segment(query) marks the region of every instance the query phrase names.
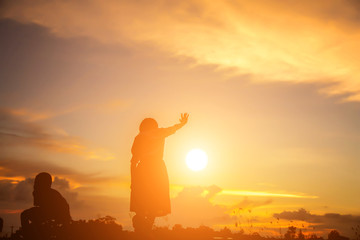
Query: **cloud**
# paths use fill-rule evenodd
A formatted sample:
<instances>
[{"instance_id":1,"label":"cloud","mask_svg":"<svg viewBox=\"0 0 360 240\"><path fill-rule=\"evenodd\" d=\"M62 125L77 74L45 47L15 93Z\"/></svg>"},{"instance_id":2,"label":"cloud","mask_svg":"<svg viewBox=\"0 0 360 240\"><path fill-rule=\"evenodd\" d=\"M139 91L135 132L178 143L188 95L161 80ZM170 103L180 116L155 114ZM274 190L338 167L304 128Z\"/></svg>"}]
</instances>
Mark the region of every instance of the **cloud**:
<instances>
[{"instance_id":1,"label":"cloud","mask_svg":"<svg viewBox=\"0 0 360 240\"><path fill-rule=\"evenodd\" d=\"M110 160L114 158L112 154L105 149L89 149L79 138L67 135L57 129L47 129L31 121L22 118L23 114L19 115L16 111L9 109L0 109L0 150L6 149L10 147L19 146L27 146L34 147L53 152L72 154L88 159Z\"/></svg>"},{"instance_id":2,"label":"cloud","mask_svg":"<svg viewBox=\"0 0 360 240\"><path fill-rule=\"evenodd\" d=\"M15 184L14 199L12 200L26 202L31 202L32 198L32 188L34 181L34 179L30 178L28 178Z\"/></svg>"},{"instance_id":3,"label":"cloud","mask_svg":"<svg viewBox=\"0 0 360 240\"><path fill-rule=\"evenodd\" d=\"M23 176L27 177L31 176L35 176L36 174L45 170L50 172L54 172L58 174L63 175L71 176L80 175L80 174L73 170L69 168L58 166L47 161L36 160L27 158L22 159L16 158L8 158L0 157L0 175L6 177L16 177Z\"/></svg>"},{"instance_id":4,"label":"cloud","mask_svg":"<svg viewBox=\"0 0 360 240\"><path fill-rule=\"evenodd\" d=\"M289 220L296 220L305 221L313 223L325 223L331 221L335 221L342 222L345 224L353 223L356 222L360 222L360 216L350 215L343 215L336 213L326 213L323 215L312 214L308 211L306 211L306 210L302 208L297 211L286 211L279 213L274 214L273 216L277 218Z\"/></svg>"},{"instance_id":5,"label":"cloud","mask_svg":"<svg viewBox=\"0 0 360 240\"><path fill-rule=\"evenodd\" d=\"M112 99L99 103L91 104L87 103L74 106L64 110L52 111L36 111L24 108L10 109L12 108L2 109L12 116L17 117L27 122L36 122L49 119L68 114L75 112L84 111L88 110L103 114L107 114L121 111L129 105L129 102L121 99ZM62 135L69 135L60 129L57 131L64 134Z\"/></svg>"},{"instance_id":6,"label":"cloud","mask_svg":"<svg viewBox=\"0 0 360 240\"><path fill-rule=\"evenodd\" d=\"M344 214L332 213L326 213L322 215L313 214L306 210L302 208L296 211L284 211L280 213L275 213L273 216L276 218L288 220L295 220L304 221L310 223L310 227L319 230L336 229L338 230L347 236L350 236L354 233L350 231L351 227L359 225L360 221L360 216L347 214L343 215Z\"/></svg>"},{"instance_id":7,"label":"cloud","mask_svg":"<svg viewBox=\"0 0 360 240\"><path fill-rule=\"evenodd\" d=\"M32 195L34 180L34 178L27 178L20 181L15 182L11 180L0 180L0 192L1 194L0 201L5 202L20 202L24 203L31 204L33 199ZM60 192L64 196L67 201L73 205L79 206L79 203L77 199L78 193L73 190L71 190L69 180L64 178L60 178L56 176L53 181L52 187Z\"/></svg>"},{"instance_id":8,"label":"cloud","mask_svg":"<svg viewBox=\"0 0 360 240\"><path fill-rule=\"evenodd\" d=\"M23 192L24 194L24 189L26 189L26 185L27 181L22 181L22 183L18 188L18 183L14 184L12 181L8 180L0 180L0 192L1 194L0 201L4 201L23 200L29 200L22 197L21 196ZM31 192L30 195L31 197Z\"/></svg>"},{"instance_id":9,"label":"cloud","mask_svg":"<svg viewBox=\"0 0 360 240\"><path fill-rule=\"evenodd\" d=\"M113 155L105 149L88 147L85 142L81 139L59 131L57 128L47 127L38 122L29 121L7 109L0 109L0 179L15 181L34 176L38 173L45 171L55 175L65 177L70 179L73 185L86 187L89 183L98 186L105 183L128 183L128 177L107 175L103 172L96 169L89 172L83 172L83 169L79 169L84 160L91 160L91 164L99 164L103 161L113 159Z\"/></svg>"},{"instance_id":10,"label":"cloud","mask_svg":"<svg viewBox=\"0 0 360 240\"><path fill-rule=\"evenodd\" d=\"M213 227L221 227L235 224L235 222L239 221L240 214L235 212L241 208L242 210L251 211L256 208L269 204L273 201L270 199L263 201L254 201L246 197L245 197L235 205L229 205L213 202L213 198L214 198L221 193L222 189L215 185L205 187L198 186L190 187L185 187L172 201L172 207L171 224L181 223L187 226L196 226L205 225ZM257 217L253 216L253 221L257 221Z\"/></svg>"},{"instance_id":11,"label":"cloud","mask_svg":"<svg viewBox=\"0 0 360 240\"><path fill-rule=\"evenodd\" d=\"M172 210L171 223L174 224L178 223L185 224L188 226L198 226L202 224L209 225L218 224L220 219L222 222L231 222L231 217L225 212L229 209L225 206L210 203L210 199L220 192L221 188L214 185L209 187L185 187L172 201Z\"/></svg>"},{"instance_id":12,"label":"cloud","mask_svg":"<svg viewBox=\"0 0 360 240\"><path fill-rule=\"evenodd\" d=\"M36 121L47 119L53 117L53 114L49 113L41 112L36 112L30 111L27 109L8 109L9 113L10 113L15 116L18 116L25 117L29 122Z\"/></svg>"},{"instance_id":13,"label":"cloud","mask_svg":"<svg viewBox=\"0 0 360 240\"><path fill-rule=\"evenodd\" d=\"M271 204L273 201L272 199L268 199L264 201L257 202L249 200L248 196L247 198L246 196L242 201L233 207L233 208L238 209L246 209L250 210L259 207Z\"/></svg>"},{"instance_id":14,"label":"cloud","mask_svg":"<svg viewBox=\"0 0 360 240\"><path fill-rule=\"evenodd\" d=\"M28 121L17 115L13 115L11 111L4 109L0 109L0 180L3 179L11 181L15 181L34 176L39 172L46 171L59 176L70 178L73 184L80 185L89 183L102 184L100 183L128 182L127 178L119 176L105 176L96 170L89 173L84 172L78 169L76 164L80 164L85 160L93 160L94 165L99 161L108 160L113 158L112 154L105 149L98 148L96 149L88 147L81 139L62 132L56 129L43 126L36 122Z\"/></svg>"},{"instance_id":15,"label":"cloud","mask_svg":"<svg viewBox=\"0 0 360 240\"><path fill-rule=\"evenodd\" d=\"M276 218L279 218L289 220L295 220L308 221L310 220L312 216L309 212L302 208L297 211L286 211L279 213L274 214L275 219Z\"/></svg>"},{"instance_id":16,"label":"cloud","mask_svg":"<svg viewBox=\"0 0 360 240\"><path fill-rule=\"evenodd\" d=\"M271 197L275 197L294 198L318 198L318 196L309 196L304 194L300 194L282 193L273 193L269 192L251 191L233 190L223 190L222 189L221 194L228 195L250 196L254 196Z\"/></svg>"},{"instance_id":17,"label":"cloud","mask_svg":"<svg viewBox=\"0 0 360 240\"><path fill-rule=\"evenodd\" d=\"M45 171L58 176L65 177L71 179L72 187L76 186L77 187L81 186L86 189L88 187L88 184L94 184L97 186L103 184L112 184L116 183L125 184L129 184L128 177L122 176L104 176L99 173L85 173L69 167L64 167L43 159L41 160L29 158L8 158L0 157L0 181L5 180L11 183L21 181L26 178L32 177L41 172Z\"/></svg>"},{"instance_id":18,"label":"cloud","mask_svg":"<svg viewBox=\"0 0 360 240\"><path fill-rule=\"evenodd\" d=\"M78 208L83 206L85 202L78 200L78 192L75 191L70 188L70 183L68 179L55 176L52 186L54 189L58 190L69 203L72 208Z\"/></svg>"},{"instance_id":19,"label":"cloud","mask_svg":"<svg viewBox=\"0 0 360 240\"><path fill-rule=\"evenodd\" d=\"M289 0L278 2L267 0L257 0L249 2L219 1L173 1L169 3L161 0L153 1L93 1L89 4L82 1L55 1L49 2L41 0L31 1L23 0L21 1L6 1L2 16L26 23L30 22L49 28L53 34L62 37L88 37L107 44L121 43L130 46L138 44L151 44L172 55L192 58L198 64L211 64L223 69L231 69L232 73L239 75L249 75L255 82L280 81L295 83L318 82L327 86L323 91L327 94L343 94L349 100L360 100L360 85L358 81L360 74L358 63L359 39L358 28L359 24L358 17L359 8L356 1L324 0L318 1L300 1Z\"/></svg>"}]
</instances>

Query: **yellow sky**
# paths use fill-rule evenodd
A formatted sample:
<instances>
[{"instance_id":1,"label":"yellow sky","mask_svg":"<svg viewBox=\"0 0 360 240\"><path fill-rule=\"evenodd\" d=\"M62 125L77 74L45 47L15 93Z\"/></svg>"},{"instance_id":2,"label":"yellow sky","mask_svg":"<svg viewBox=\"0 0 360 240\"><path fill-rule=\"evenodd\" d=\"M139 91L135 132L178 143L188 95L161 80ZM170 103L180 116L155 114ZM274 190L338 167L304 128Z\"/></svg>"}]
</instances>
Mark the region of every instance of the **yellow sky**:
<instances>
[{"instance_id":1,"label":"yellow sky","mask_svg":"<svg viewBox=\"0 0 360 240\"><path fill-rule=\"evenodd\" d=\"M260 227L266 226L272 231L270 222L277 213L282 217L285 225L301 214L307 216L306 227L323 223L320 231L332 226L342 228L342 224L331 220L327 213L338 213L345 219L349 213L358 218L359 180L359 113L360 107L359 36L359 4L354 1L285 1L256 0L252 1L92 1L85 5L80 1L5 1L1 14L0 31L4 37L1 61L5 67L0 78L7 79L0 89L1 139L0 180L4 189L18 189L18 183L31 185L31 179L38 171L48 171L58 178L56 186L61 187L73 206L74 218L93 218L99 215L113 215L126 226L131 225L128 210L130 149L142 118L153 117L164 127L177 123L180 112L190 112L189 124L167 140L164 155L170 177L173 214L168 218L158 220L161 225L180 223L191 226L206 224L214 226L233 225L237 220L229 213L237 207L251 212ZM208 168L199 172L192 172L185 165L185 155L193 148L202 148L209 156ZM8 201L2 202L6 213L26 206L25 202ZM199 208L195 214L190 209ZM309 212L297 212L302 208Z\"/></svg>"}]
</instances>

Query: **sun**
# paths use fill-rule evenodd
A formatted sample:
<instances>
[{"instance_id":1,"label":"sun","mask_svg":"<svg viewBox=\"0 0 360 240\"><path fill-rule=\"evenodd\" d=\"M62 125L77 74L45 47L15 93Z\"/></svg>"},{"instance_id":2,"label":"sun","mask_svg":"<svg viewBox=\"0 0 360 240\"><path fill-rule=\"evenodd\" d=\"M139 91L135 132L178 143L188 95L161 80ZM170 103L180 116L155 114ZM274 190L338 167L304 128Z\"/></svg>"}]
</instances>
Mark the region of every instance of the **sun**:
<instances>
[{"instance_id":1,"label":"sun","mask_svg":"<svg viewBox=\"0 0 360 240\"><path fill-rule=\"evenodd\" d=\"M193 150L189 151L186 157L186 163L189 169L190 169L193 171L198 171L202 170L207 166L208 160L207 154L202 150L200 149L191 149Z\"/></svg>"}]
</instances>

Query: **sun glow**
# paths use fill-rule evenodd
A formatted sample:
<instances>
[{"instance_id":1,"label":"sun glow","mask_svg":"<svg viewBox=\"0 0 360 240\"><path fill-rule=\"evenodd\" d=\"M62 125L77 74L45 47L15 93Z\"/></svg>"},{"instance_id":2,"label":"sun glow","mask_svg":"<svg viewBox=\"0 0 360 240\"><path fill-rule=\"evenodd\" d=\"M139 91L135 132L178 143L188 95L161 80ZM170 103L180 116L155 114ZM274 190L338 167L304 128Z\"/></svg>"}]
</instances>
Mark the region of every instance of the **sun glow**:
<instances>
[{"instance_id":1,"label":"sun glow","mask_svg":"<svg viewBox=\"0 0 360 240\"><path fill-rule=\"evenodd\" d=\"M187 154L186 159L186 163L189 169L190 169L193 171L198 171L202 170L207 166L208 160L207 154L202 150L200 149L193 149Z\"/></svg>"}]
</instances>

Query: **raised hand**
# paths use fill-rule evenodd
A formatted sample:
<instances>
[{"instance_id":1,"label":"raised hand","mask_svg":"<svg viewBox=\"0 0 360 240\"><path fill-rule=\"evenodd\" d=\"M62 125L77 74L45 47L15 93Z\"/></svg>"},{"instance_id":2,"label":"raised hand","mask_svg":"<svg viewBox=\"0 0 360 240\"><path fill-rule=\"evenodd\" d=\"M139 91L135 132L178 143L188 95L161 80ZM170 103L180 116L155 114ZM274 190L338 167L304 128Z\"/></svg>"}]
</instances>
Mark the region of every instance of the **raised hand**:
<instances>
[{"instance_id":1,"label":"raised hand","mask_svg":"<svg viewBox=\"0 0 360 240\"><path fill-rule=\"evenodd\" d=\"M179 120L182 125L185 125L187 123L189 115L188 113L183 113L182 112L181 117Z\"/></svg>"}]
</instances>

